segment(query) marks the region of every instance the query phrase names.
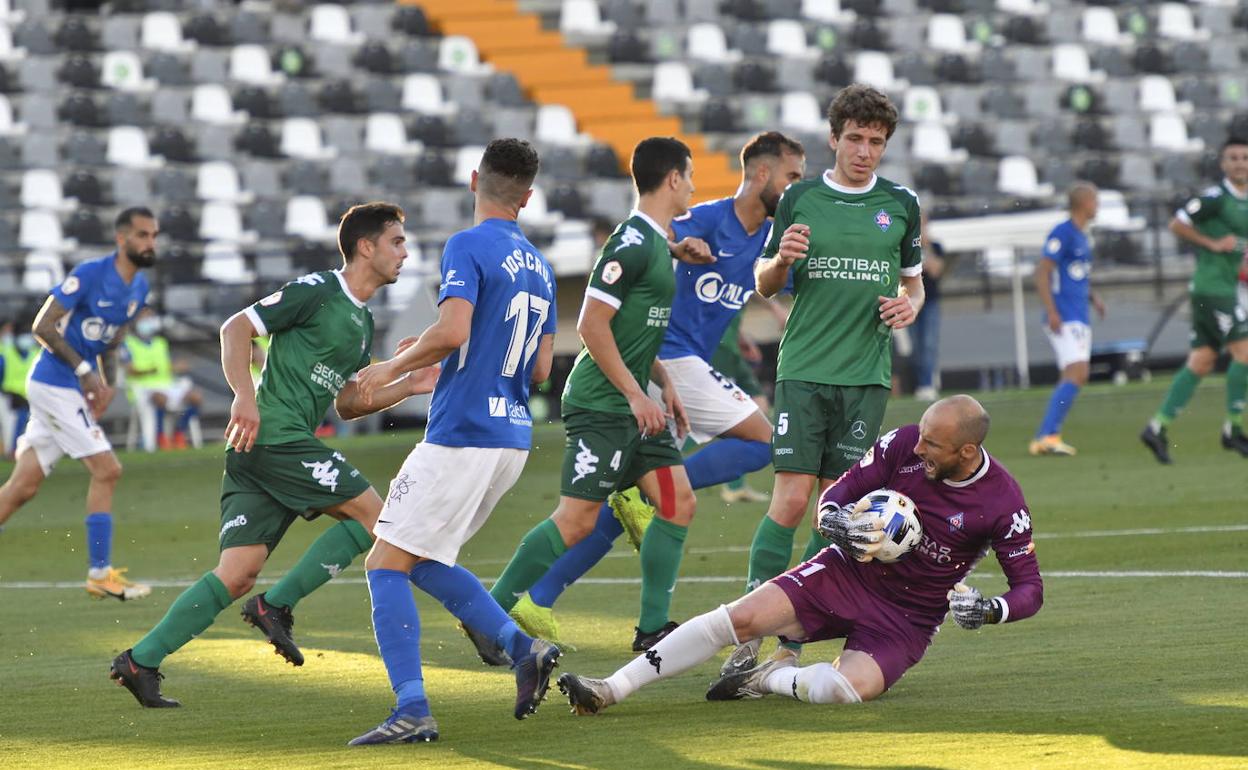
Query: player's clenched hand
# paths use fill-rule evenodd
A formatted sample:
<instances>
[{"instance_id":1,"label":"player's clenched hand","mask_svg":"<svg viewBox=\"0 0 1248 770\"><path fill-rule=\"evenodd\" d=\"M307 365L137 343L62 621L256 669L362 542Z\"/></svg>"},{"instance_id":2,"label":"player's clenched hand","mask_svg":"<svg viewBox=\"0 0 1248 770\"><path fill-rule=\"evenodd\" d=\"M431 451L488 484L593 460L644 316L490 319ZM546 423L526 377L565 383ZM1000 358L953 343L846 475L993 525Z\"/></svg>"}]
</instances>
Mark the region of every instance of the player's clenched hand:
<instances>
[{"instance_id":1,"label":"player's clenched hand","mask_svg":"<svg viewBox=\"0 0 1248 770\"><path fill-rule=\"evenodd\" d=\"M441 370L440 365L435 364L408 373L405 378L409 386L411 395L420 395L432 392L436 386Z\"/></svg>"},{"instance_id":2,"label":"player's clenched hand","mask_svg":"<svg viewBox=\"0 0 1248 770\"><path fill-rule=\"evenodd\" d=\"M371 406L376 391L394 381L396 377L393 371L393 360L369 365L360 370L356 374L356 383L357 391L364 405Z\"/></svg>"},{"instance_id":3,"label":"player's clenched hand","mask_svg":"<svg viewBox=\"0 0 1248 770\"><path fill-rule=\"evenodd\" d=\"M857 508L843 507L834 502L829 502L820 507L817 523L819 533L859 562L869 562L882 546L884 538L881 521L876 517L856 517Z\"/></svg>"},{"instance_id":4,"label":"player's clenched hand","mask_svg":"<svg viewBox=\"0 0 1248 770\"><path fill-rule=\"evenodd\" d=\"M98 420L105 412L115 396L116 390L110 386L101 382L100 387L94 392L94 396L90 401L90 405L93 417Z\"/></svg>"},{"instance_id":5,"label":"player's clenched hand","mask_svg":"<svg viewBox=\"0 0 1248 770\"><path fill-rule=\"evenodd\" d=\"M917 312L911 299L908 295L903 295L891 298L882 296L878 297L880 304L880 317L885 324L894 329L899 329L911 325L917 316Z\"/></svg>"},{"instance_id":6,"label":"player's clenched hand","mask_svg":"<svg viewBox=\"0 0 1248 770\"><path fill-rule=\"evenodd\" d=\"M1057 334L1061 333L1062 324L1062 320L1059 314L1046 311L1047 321L1046 319L1047 326L1052 333Z\"/></svg>"},{"instance_id":7,"label":"player's clenched hand","mask_svg":"<svg viewBox=\"0 0 1248 770\"><path fill-rule=\"evenodd\" d=\"M1215 252L1224 253L1228 253L1236 250L1238 244L1238 240L1236 236L1231 233L1220 238L1212 240L1210 244L1210 250Z\"/></svg>"},{"instance_id":8,"label":"player's clenched hand","mask_svg":"<svg viewBox=\"0 0 1248 770\"><path fill-rule=\"evenodd\" d=\"M638 428L643 438L656 435L664 430L666 426L666 421L663 409L659 404L648 396L645 392L640 391L628 399L630 408L637 420Z\"/></svg>"},{"instance_id":9,"label":"player's clenched hand","mask_svg":"<svg viewBox=\"0 0 1248 770\"><path fill-rule=\"evenodd\" d=\"M809 248L809 241L810 227L804 224L794 223L787 228L782 236L777 253L782 263L787 266L792 264L798 259L805 257Z\"/></svg>"},{"instance_id":10,"label":"player's clenched hand","mask_svg":"<svg viewBox=\"0 0 1248 770\"><path fill-rule=\"evenodd\" d=\"M992 601L984 598L978 590L959 582L947 595L951 612L956 623L964 629L973 630L980 628L987 622L996 622L994 615L994 609Z\"/></svg>"},{"instance_id":11,"label":"player's clenched hand","mask_svg":"<svg viewBox=\"0 0 1248 770\"><path fill-rule=\"evenodd\" d=\"M683 262L690 264L708 264L717 261L709 245L703 240L692 237L687 237L676 243L671 243L670 250L674 257Z\"/></svg>"},{"instance_id":12,"label":"player's clenched hand","mask_svg":"<svg viewBox=\"0 0 1248 770\"><path fill-rule=\"evenodd\" d=\"M235 396L230 410L230 419L225 432L225 439L228 446L239 452L249 452L253 447L258 434L260 417L254 394L240 394Z\"/></svg>"}]
</instances>

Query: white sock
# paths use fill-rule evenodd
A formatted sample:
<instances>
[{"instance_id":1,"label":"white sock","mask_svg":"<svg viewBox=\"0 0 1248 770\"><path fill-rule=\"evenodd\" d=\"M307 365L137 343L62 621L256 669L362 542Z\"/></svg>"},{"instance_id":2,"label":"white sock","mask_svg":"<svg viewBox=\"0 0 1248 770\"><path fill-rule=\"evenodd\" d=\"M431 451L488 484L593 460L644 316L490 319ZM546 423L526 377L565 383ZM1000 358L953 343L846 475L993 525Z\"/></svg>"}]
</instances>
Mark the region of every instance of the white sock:
<instances>
[{"instance_id":1,"label":"white sock","mask_svg":"<svg viewBox=\"0 0 1248 770\"><path fill-rule=\"evenodd\" d=\"M620 669L605 680L617 701L621 701L646 684L681 673L709 659L724 647L738 643L728 609L722 605L717 609L694 618L684 623L648 651Z\"/></svg>"},{"instance_id":2,"label":"white sock","mask_svg":"<svg viewBox=\"0 0 1248 770\"><path fill-rule=\"evenodd\" d=\"M106 578L108 575L110 567L99 568L89 567L88 574L89 578L99 580Z\"/></svg>"},{"instance_id":3,"label":"white sock","mask_svg":"<svg viewBox=\"0 0 1248 770\"><path fill-rule=\"evenodd\" d=\"M768 674L763 686L770 692L794 698L805 702L818 704L839 703L861 703L861 699L854 688L839 670L829 663L823 662L805 667L782 667Z\"/></svg>"}]
</instances>

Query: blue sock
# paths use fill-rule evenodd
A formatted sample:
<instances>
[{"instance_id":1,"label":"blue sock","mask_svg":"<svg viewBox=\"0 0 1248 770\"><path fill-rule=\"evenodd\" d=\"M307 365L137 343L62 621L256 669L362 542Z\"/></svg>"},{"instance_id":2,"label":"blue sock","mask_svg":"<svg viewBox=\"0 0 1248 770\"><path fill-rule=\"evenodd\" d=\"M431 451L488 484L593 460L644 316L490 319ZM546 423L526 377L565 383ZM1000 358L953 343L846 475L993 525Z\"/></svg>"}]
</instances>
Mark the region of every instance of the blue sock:
<instances>
[{"instance_id":1,"label":"blue sock","mask_svg":"<svg viewBox=\"0 0 1248 770\"><path fill-rule=\"evenodd\" d=\"M614 541L623 533L623 527L616 518L608 504L604 503L600 509L595 528L588 537L573 546L557 559L541 579L528 590L533 602L542 607L552 607L564 590L595 566L612 549Z\"/></svg>"},{"instance_id":2,"label":"blue sock","mask_svg":"<svg viewBox=\"0 0 1248 770\"><path fill-rule=\"evenodd\" d=\"M98 569L107 567L111 565L112 519L110 513L104 512L89 513L85 520L87 535L87 542L90 567Z\"/></svg>"},{"instance_id":3,"label":"blue sock","mask_svg":"<svg viewBox=\"0 0 1248 770\"><path fill-rule=\"evenodd\" d=\"M191 405L186 407L179 417L176 428L177 432L185 432L189 427L190 420L198 415L198 406Z\"/></svg>"},{"instance_id":4,"label":"blue sock","mask_svg":"<svg viewBox=\"0 0 1248 770\"><path fill-rule=\"evenodd\" d=\"M533 639L521 631L472 573L459 565L452 567L433 561L424 561L416 565L409 574L410 580L419 588L440 601L449 612L467 626L480 633L489 634L515 662L529 653Z\"/></svg>"},{"instance_id":5,"label":"blue sock","mask_svg":"<svg viewBox=\"0 0 1248 770\"><path fill-rule=\"evenodd\" d=\"M368 570L367 575L372 606L372 618L377 644L395 693L398 711L417 717L429 716L430 712L424 689L420 647L420 625L417 607L408 582L408 576L398 570Z\"/></svg>"},{"instance_id":6,"label":"blue sock","mask_svg":"<svg viewBox=\"0 0 1248 770\"><path fill-rule=\"evenodd\" d=\"M22 408L15 410L15 423L12 444L8 450L15 453L17 440L23 435L28 424L30 413L29 408Z\"/></svg>"},{"instance_id":7,"label":"blue sock","mask_svg":"<svg viewBox=\"0 0 1248 770\"><path fill-rule=\"evenodd\" d=\"M692 489L699 489L734 480L738 477L765 467L771 460L771 448L769 443L732 438L725 438L712 442L685 460L685 467Z\"/></svg>"},{"instance_id":8,"label":"blue sock","mask_svg":"<svg viewBox=\"0 0 1248 770\"><path fill-rule=\"evenodd\" d=\"M165 432L165 424L166 410L163 408L155 408L155 420L157 437L163 436Z\"/></svg>"},{"instance_id":9,"label":"blue sock","mask_svg":"<svg viewBox=\"0 0 1248 770\"><path fill-rule=\"evenodd\" d=\"M1064 420L1080 390L1079 386L1070 381L1062 380L1055 389L1052 395L1037 437L1059 434Z\"/></svg>"}]
</instances>

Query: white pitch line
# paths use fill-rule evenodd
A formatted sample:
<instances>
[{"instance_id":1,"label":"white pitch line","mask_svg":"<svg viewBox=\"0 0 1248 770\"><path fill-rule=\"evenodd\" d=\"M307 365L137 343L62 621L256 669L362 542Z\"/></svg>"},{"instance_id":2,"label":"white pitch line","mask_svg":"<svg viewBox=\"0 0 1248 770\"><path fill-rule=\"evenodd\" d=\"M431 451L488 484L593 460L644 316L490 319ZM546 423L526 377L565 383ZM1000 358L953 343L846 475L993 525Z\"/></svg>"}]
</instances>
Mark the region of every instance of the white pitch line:
<instances>
[{"instance_id":1,"label":"white pitch line","mask_svg":"<svg viewBox=\"0 0 1248 770\"><path fill-rule=\"evenodd\" d=\"M1055 570L1042 572L1043 578L1128 579L1182 578L1231 579L1248 579L1248 571L1190 570L1121 570L1105 571L1083 570ZM12 581L0 583L0 589L83 589L84 582L79 581ZM745 576L686 576L678 579L683 583L745 583ZM576 584L601 585L640 585L641 579L637 577L620 578L581 578ZM157 588L181 588L190 586L198 581L189 579L144 580L147 585ZM347 577L332 580L328 585L366 585L366 579L359 577ZM968 579L999 578L1000 574L977 572ZM273 585L279 578L260 578L257 583L261 585ZM483 577L481 582L491 584L496 581L497 577Z\"/></svg>"}]
</instances>

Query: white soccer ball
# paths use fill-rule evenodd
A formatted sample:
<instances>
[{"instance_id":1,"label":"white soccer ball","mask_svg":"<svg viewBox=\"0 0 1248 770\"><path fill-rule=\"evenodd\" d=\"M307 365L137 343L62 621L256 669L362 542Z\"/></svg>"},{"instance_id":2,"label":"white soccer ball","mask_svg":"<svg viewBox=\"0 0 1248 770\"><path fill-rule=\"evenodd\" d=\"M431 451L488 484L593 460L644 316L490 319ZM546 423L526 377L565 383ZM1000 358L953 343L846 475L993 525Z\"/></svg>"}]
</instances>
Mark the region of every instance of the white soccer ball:
<instances>
[{"instance_id":1,"label":"white soccer ball","mask_svg":"<svg viewBox=\"0 0 1248 770\"><path fill-rule=\"evenodd\" d=\"M885 537L881 549L873 556L877 560L884 563L894 563L906 556L922 540L922 527L915 503L908 496L893 490L881 489L865 495L855 507L855 517L870 516L880 521Z\"/></svg>"}]
</instances>

